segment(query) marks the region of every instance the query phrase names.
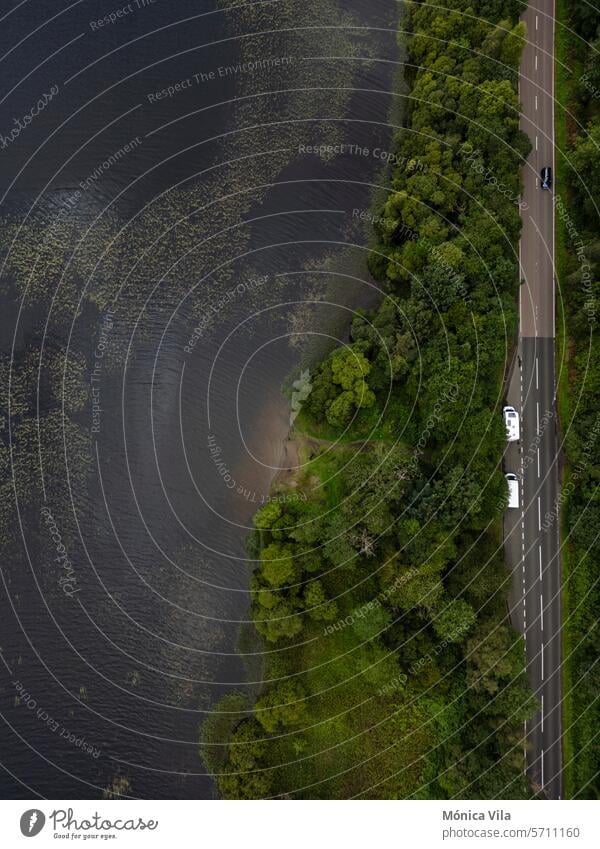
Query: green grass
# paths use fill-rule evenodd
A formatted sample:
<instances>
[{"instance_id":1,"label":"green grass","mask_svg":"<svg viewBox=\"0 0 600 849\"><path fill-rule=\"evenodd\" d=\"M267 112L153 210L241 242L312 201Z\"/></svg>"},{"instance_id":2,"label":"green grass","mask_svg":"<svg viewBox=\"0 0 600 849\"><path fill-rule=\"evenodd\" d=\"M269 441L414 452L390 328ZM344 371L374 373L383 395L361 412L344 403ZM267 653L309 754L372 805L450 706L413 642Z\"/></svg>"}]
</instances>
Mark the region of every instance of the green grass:
<instances>
[{"instance_id":1,"label":"green grass","mask_svg":"<svg viewBox=\"0 0 600 849\"><path fill-rule=\"evenodd\" d=\"M313 476L318 477L322 483L322 491L325 497L327 507L331 509L338 505L343 495L343 488L340 474L336 474L346 461L353 456L353 451L349 448L344 450L344 446L339 446L334 449L321 453L309 461L303 476L303 481L308 480Z\"/></svg>"}]
</instances>

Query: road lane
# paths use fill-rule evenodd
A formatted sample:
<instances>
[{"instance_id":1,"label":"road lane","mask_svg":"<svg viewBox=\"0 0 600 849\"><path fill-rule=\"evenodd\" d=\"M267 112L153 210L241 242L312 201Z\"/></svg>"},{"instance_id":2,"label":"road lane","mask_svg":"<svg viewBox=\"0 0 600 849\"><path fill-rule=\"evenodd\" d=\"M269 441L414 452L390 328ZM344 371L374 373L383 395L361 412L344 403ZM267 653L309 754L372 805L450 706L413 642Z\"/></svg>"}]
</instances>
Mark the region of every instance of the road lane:
<instances>
[{"instance_id":1,"label":"road lane","mask_svg":"<svg viewBox=\"0 0 600 849\"><path fill-rule=\"evenodd\" d=\"M554 211L551 192L542 191L540 187L540 170L548 164L554 169L553 75L554 71L554 16L553 0L532 0L522 18L527 26L527 44L523 53L520 76L519 91L522 107L520 127L529 136L533 148L523 172L524 190L522 199L528 207L522 213L521 264L523 284L520 297L520 332L522 337L554 337Z\"/></svg>"},{"instance_id":2,"label":"road lane","mask_svg":"<svg viewBox=\"0 0 600 849\"><path fill-rule=\"evenodd\" d=\"M541 190L540 170L549 164L554 172L554 0L532 0L522 18L527 26L527 44L522 57L519 88L522 107L521 126L532 142L532 150L523 170L523 223L519 255L521 268L519 349L507 401L521 411L521 440L519 446L509 446L505 457L506 470L521 474L521 509L508 511L505 520L505 553L513 574L510 606L513 623L524 635L529 680L541 707L525 728L528 742L527 771L534 789L543 798L562 798L561 707L561 587L558 522L547 520L558 500L557 425L555 402L555 322L554 221L553 191Z\"/></svg>"},{"instance_id":3,"label":"road lane","mask_svg":"<svg viewBox=\"0 0 600 849\"><path fill-rule=\"evenodd\" d=\"M529 680L541 706L537 714L527 725L527 734L531 747L527 757L528 769L533 786L547 798L558 798L562 796L560 739L561 735L560 637L561 609L558 523L548 519L558 499L558 479L556 457L557 443L553 365L554 343L552 338L524 337L520 340L521 376L522 441L519 451L522 487L522 508L521 513L522 549L521 554L523 621L522 626L525 635Z\"/></svg>"}]
</instances>

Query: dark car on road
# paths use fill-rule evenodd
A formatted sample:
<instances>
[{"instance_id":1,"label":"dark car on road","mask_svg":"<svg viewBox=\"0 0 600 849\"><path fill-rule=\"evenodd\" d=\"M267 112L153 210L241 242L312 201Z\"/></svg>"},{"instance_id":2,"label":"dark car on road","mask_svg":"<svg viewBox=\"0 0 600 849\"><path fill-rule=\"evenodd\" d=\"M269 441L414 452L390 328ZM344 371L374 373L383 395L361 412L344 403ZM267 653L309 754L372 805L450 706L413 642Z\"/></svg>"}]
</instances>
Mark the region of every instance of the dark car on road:
<instances>
[{"instance_id":1,"label":"dark car on road","mask_svg":"<svg viewBox=\"0 0 600 849\"><path fill-rule=\"evenodd\" d=\"M552 170L550 166L546 166L540 171L541 183L541 187L543 190L547 190L551 189L552 185Z\"/></svg>"}]
</instances>

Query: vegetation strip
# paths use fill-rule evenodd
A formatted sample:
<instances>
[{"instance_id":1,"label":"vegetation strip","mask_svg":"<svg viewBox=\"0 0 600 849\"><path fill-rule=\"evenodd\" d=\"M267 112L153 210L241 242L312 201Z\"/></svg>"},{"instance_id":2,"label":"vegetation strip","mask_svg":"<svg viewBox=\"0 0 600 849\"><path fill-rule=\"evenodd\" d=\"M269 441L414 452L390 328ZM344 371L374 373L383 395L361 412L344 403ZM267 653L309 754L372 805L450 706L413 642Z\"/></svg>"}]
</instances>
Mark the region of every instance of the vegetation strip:
<instances>
[{"instance_id":1,"label":"vegetation strip","mask_svg":"<svg viewBox=\"0 0 600 849\"><path fill-rule=\"evenodd\" d=\"M523 724L536 707L527 683L522 638L512 630L506 613L510 574L503 564L500 519L508 498L500 463L507 439L500 409L504 365L515 336L518 277L520 168L531 147L519 128L518 71L524 35L519 2L450 2L409 5L408 81L411 88L404 128L396 136L388 196L373 214L376 239L369 253L370 270L386 289L382 304L372 315L357 315L350 329L350 340L312 368L310 392L295 423L310 448L298 473L277 485L304 494L305 499L273 501L257 512L249 552L260 561L252 577L254 626L264 639L266 662L264 691L251 707L230 696L204 725L200 750L224 797L393 798L527 798L531 794L524 777ZM344 442L317 446L311 438L325 433Z\"/></svg>"},{"instance_id":2,"label":"vegetation strip","mask_svg":"<svg viewBox=\"0 0 600 849\"><path fill-rule=\"evenodd\" d=\"M556 120L557 158L556 239L560 310L558 314L558 401L566 463L564 467L560 508L563 570L564 726L565 795L569 798L597 798L600 793L600 744L596 733L600 722L598 696L600 677L597 661L600 649L597 621L600 598L598 579L600 510L598 487L600 463L600 414L597 407L600 394L600 348L596 330L600 272L599 210L597 204L600 192L600 10L573 0L557 0Z\"/></svg>"}]
</instances>

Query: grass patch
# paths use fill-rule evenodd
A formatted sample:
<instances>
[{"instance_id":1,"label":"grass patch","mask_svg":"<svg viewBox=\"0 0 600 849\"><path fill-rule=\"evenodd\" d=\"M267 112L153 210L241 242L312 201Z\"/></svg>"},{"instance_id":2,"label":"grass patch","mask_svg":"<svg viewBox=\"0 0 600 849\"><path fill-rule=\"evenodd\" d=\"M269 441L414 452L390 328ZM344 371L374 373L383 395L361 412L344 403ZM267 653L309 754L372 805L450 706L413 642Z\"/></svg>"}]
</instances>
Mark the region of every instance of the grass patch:
<instances>
[{"instance_id":1,"label":"grass patch","mask_svg":"<svg viewBox=\"0 0 600 849\"><path fill-rule=\"evenodd\" d=\"M344 432L340 434L340 429L332 426L325 419L317 421L303 410L299 414L295 422L295 430L301 435L343 444L364 440L390 440L393 435L393 428L386 410L386 417L382 416L380 408L374 407L358 410L350 425Z\"/></svg>"}]
</instances>

